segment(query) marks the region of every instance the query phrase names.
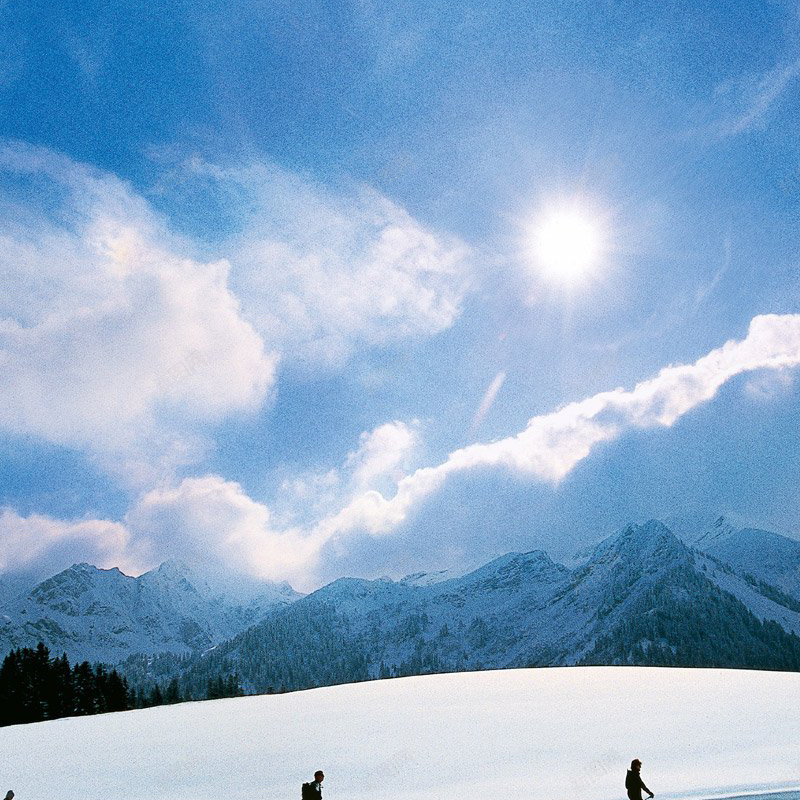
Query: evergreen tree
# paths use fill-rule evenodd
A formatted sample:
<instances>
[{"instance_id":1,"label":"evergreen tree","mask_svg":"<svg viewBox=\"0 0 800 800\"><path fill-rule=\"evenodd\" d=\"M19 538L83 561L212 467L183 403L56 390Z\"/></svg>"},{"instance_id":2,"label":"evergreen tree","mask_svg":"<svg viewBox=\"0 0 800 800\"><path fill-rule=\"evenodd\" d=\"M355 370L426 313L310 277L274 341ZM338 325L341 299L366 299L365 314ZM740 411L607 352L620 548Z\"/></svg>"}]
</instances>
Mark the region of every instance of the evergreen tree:
<instances>
[{"instance_id":1,"label":"evergreen tree","mask_svg":"<svg viewBox=\"0 0 800 800\"><path fill-rule=\"evenodd\" d=\"M178 679L177 678L173 678L168 685L164 697L165 703L172 704L181 702L181 697Z\"/></svg>"},{"instance_id":2,"label":"evergreen tree","mask_svg":"<svg viewBox=\"0 0 800 800\"><path fill-rule=\"evenodd\" d=\"M148 704L150 706L158 706L164 704L164 700L162 692L158 684L154 684L154 685L149 697Z\"/></svg>"},{"instance_id":3,"label":"evergreen tree","mask_svg":"<svg viewBox=\"0 0 800 800\"><path fill-rule=\"evenodd\" d=\"M78 715L90 715L97 712L97 686L94 673L88 661L85 661L73 668L73 676L75 696L75 713Z\"/></svg>"}]
</instances>

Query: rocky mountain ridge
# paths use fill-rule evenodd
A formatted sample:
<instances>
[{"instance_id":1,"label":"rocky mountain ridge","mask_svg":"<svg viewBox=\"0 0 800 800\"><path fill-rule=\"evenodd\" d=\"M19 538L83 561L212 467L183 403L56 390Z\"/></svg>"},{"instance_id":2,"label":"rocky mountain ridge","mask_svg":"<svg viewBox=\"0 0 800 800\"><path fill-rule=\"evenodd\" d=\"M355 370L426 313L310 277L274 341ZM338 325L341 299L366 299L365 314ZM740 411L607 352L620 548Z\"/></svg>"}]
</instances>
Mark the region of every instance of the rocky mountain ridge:
<instances>
[{"instance_id":1,"label":"rocky mountain ridge","mask_svg":"<svg viewBox=\"0 0 800 800\"><path fill-rule=\"evenodd\" d=\"M263 621L202 656L180 664L170 657L129 665L132 679L143 680L159 676L179 677L187 693L199 691L209 675L234 669L249 692L323 685L399 675L509 667L590 664L664 664L800 670L800 605L791 596L678 539L662 522L652 520L642 525L631 525L593 547L590 557L571 569L552 561L543 551L507 554L465 575L439 581L342 578L269 615Z\"/></svg>"},{"instance_id":2,"label":"rocky mountain ridge","mask_svg":"<svg viewBox=\"0 0 800 800\"><path fill-rule=\"evenodd\" d=\"M85 563L76 564L5 602L0 613L0 650L5 651L43 641L54 654L67 653L70 660L115 663L135 653L169 652L179 654L200 652L225 640L259 621L265 614L302 596L286 584L263 584L260 590L243 597L234 596L212 585L202 576L181 562L167 562L135 579L115 568L104 570Z\"/></svg>"}]
</instances>

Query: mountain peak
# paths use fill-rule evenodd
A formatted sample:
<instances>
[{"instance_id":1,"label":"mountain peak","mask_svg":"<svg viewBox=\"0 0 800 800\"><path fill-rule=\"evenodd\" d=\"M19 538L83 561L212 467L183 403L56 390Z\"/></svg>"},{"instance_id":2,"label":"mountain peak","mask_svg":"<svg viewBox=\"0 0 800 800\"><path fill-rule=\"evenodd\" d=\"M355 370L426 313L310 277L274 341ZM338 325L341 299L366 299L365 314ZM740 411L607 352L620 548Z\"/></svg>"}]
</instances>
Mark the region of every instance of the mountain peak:
<instances>
[{"instance_id":1,"label":"mountain peak","mask_svg":"<svg viewBox=\"0 0 800 800\"><path fill-rule=\"evenodd\" d=\"M650 559L663 560L668 557L686 557L690 551L670 528L657 519L651 519L641 524L631 523L617 533L600 542L594 549L585 564L623 560L629 561L634 560L643 562Z\"/></svg>"},{"instance_id":2,"label":"mountain peak","mask_svg":"<svg viewBox=\"0 0 800 800\"><path fill-rule=\"evenodd\" d=\"M177 559L170 559L161 563L153 572L161 576L178 579L194 577L194 572L191 568L185 561Z\"/></svg>"},{"instance_id":3,"label":"mountain peak","mask_svg":"<svg viewBox=\"0 0 800 800\"><path fill-rule=\"evenodd\" d=\"M78 572L84 572L89 573L98 572L102 571L97 567L87 562L80 562L72 565L65 571Z\"/></svg>"}]
</instances>

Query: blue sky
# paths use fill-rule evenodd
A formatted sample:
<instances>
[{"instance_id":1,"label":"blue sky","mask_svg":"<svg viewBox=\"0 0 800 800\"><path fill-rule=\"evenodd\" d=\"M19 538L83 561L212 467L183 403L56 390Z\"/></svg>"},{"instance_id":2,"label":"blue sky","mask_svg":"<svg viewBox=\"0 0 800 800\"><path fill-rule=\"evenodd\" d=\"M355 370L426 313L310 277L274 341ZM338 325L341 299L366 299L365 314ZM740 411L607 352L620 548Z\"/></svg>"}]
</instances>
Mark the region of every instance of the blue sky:
<instances>
[{"instance_id":1,"label":"blue sky","mask_svg":"<svg viewBox=\"0 0 800 800\"><path fill-rule=\"evenodd\" d=\"M0 571L58 569L78 559L138 572L172 556L310 587L345 573L368 576L471 564L508 550L540 547L561 555L628 522L688 510L730 510L797 536L799 316L798 205L800 198L800 15L791 3L536 3L309 3L214 2L38 4L0 1L0 440ZM554 268L541 247L553 219L559 226Z\"/></svg>"}]
</instances>

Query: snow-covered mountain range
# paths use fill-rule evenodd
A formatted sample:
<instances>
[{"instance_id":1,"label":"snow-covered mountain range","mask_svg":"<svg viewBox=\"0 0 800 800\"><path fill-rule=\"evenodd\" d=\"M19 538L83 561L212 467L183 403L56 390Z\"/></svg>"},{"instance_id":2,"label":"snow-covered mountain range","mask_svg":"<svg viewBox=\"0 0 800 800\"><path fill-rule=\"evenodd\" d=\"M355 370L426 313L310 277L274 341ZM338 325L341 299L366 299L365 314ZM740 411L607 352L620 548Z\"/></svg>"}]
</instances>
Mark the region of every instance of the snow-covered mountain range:
<instances>
[{"instance_id":1,"label":"snow-covered mountain range","mask_svg":"<svg viewBox=\"0 0 800 800\"><path fill-rule=\"evenodd\" d=\"M788 574L773 562L774 552L800 552L800 543L762 531L764 560L758 576L688 543L691 536L704 543L703 531L683 531L681 539L661 522L653 520L642 525L632 525L591 547L571 568L553 561L542 550L507 554L467 574L453 577L416 575L406 580L341 578L278 611L204 655L179 664L168 657L154 664L140 664L128 675L139 682L160 674L179 677L186 693L197 697L211 676L235 668L247 692L326 685L387 676L506 667L589 664L669 664L685 666L721 666L800 670L800 599L760 577L782 578L787 589L791 588ZM738 534L732 531L727 540L735 542ZM745 541L752 529L741 529Z\"/></svg>"},{"instance_id":2,"label":"snow-covered mountain range","mask_svg":"<svg viewBox=\"0 0 800 800\"><path fill-rule=\"evenodd\" d=\"M341 578L304 597L285 584L254 584L235 597L183 564L169 563L138 578L84 564L73 566L4 604L0 621L0 649L44 642L55 653L67 652L70 659L121 664L133 682L179 676L189 696L199 696L209 677L236 670L248 691L309 686L424 672L541 665L660 663L800 669L800 546L800 541L744 524L729 516L705 519L674 518L630 526L578 553L567 567L540 550L506 554L464 575L443 571L411 575L400 580Z\"/></svg>"},{"instance_id":3,"label":"snow-covered mountain range","mask_svg":"<svg viewBox=\"0 0 800 800\"><path fill-rule=\"evenodd\" d=\"M302 597L287 584L264 583L235 592L222 588L181 562L165 562L159 568L135 578L125 575L117 569L102 570L85 563L75 565L4 602L0 614L0 649L3 653L18 646L31 646L42 640L55 655L66 652L71 661L87 660L115 663L134 653L182 653L202 651L242 631L259 621L269 611Z\"/></svg>"},{"instance_id":4,"label":"snow-covered mountain range","mask_svg":"<svg viewBox=\"0 0 800 800\"><path fill-rule=\"evenodd\" d=\"M699 524L685 518L668 518L664 523L689 545L736 568L780 589L800 601L800 541L756 527L744 519L731 514L725 514Z\"/></svg>"}]
</instances>

